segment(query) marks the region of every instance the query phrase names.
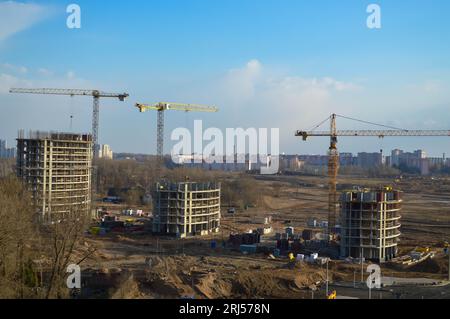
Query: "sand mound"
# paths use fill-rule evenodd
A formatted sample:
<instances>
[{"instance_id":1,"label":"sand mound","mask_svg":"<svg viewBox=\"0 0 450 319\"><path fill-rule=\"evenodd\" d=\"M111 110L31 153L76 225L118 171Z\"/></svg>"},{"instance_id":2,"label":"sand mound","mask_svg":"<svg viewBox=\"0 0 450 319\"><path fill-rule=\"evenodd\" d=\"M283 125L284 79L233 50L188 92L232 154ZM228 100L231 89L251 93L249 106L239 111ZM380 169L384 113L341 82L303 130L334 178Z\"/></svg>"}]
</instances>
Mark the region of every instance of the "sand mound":
<instances>
[{"instance_id":1,"label":"sand mound","mask_svg":"<svg viewBox=\"0 0 450 319\"><path fill-rule=\"evenodd\" d=\"M437 274L447 274L448 272L448 260L445 256L445 258L438 258L436 257L432 259L428 259L418 264L412 266L408 268L409 271L416 272L432 273Z\"/></svg>"}]
</instances>

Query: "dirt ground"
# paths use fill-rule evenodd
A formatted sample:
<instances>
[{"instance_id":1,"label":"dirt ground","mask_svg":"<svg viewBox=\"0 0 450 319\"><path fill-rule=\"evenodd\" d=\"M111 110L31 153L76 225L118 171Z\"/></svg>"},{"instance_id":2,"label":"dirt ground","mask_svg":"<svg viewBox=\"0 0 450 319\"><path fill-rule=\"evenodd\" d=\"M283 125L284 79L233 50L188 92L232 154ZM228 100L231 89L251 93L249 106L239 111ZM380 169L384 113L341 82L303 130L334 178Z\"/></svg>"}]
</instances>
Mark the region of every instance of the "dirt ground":
<instances>
[{"instance_id":1,"label":"dirt ground","mask_svg":"<svg viewBox=\"0 0 450 319\"><path fill-rule=\"evenodd\" d=\"M87 297L130 298L311 298L311 290L324 285L326 272L323 266L300 263L291 268L286 259L273 260L262 254L246 255L223 248L210 249L210 241L214 240L220 243L228 238L230 233L262 227L261 219L272 215L274 232L282 232L287 220L299 232L306 227L306 221L312 217L325 221L327 216L327 179L323 177L293 176L267 176L254 178L261 188L261 198L259 207L238 211L236 215L230 216L223 209L222 229L220 233L210 237L180 240L154 237L149 234L92 236L86 237L86 247L96 247L95 253L82 264L86 277ZM450 240L450 179L412 178L395 181L387 179L366 179L355 177L340 177L339 190L348 189L355 185L367 187L374 187L390 185L403 191L402 232L400 251L404 255L416 247L435 247L436 251L441 252L442 242ZM383 265L382 271L389 276L401 277L445 279L448 271L447 257L438 252L436 258L410 268L387 265ZM329 268L330 281L354 281L356 272L360 272L360 266L333 260ZM320 289L316 292L316 298L324 297Z\"/></svg>"}]
</instances>

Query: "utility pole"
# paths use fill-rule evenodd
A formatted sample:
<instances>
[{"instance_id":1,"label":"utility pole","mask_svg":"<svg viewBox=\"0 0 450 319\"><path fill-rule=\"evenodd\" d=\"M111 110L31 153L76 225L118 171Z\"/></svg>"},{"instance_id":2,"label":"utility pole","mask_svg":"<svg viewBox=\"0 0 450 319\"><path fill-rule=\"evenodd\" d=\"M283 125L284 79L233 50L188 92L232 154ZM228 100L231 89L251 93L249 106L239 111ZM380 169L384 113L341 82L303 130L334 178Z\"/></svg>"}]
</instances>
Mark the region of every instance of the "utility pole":
<instances>
[{"instance_id":1,"label":"utility pole","mask_svg":"<svg viewBox=\"0 0 450 319\"><path fill-rule=\"evenodd\" d=\"M354 274L353 287L356 288L356 270L354 270Z\"/></svg>"},{"instance_id":2,"label":"utility pole","mask_svg":"<svg viewBox=\"0 0 450 319\"><path fill-rule=\"evenodd\" d=\"M326 294L328 298L329 292L329 273L328 260L327 258L326 267Z\"/></svg>"},{"instance_id":3,"label":"utility pole","mask_svg":"<svg viewBox=\"0 0 450 319\"><path fill-rule=\"evenodd\" d=\"M361 257L360 255L361 263L361 283L365 282L364 281L364 264L363 260L364 252L363 248L361 248Z\"/></svg>"},{"instance_id":4,"label":"utility pole","mask_svg":"<svg viewBox=\"0 0 450 319\"><path fill-rule=\"evenodd\" d=\"M450 249L448 246L446 249L448 257L449 257L449 263L448 272L449 270L448 277L448 281L450 281Z\"/></svg>"}]
</instances>

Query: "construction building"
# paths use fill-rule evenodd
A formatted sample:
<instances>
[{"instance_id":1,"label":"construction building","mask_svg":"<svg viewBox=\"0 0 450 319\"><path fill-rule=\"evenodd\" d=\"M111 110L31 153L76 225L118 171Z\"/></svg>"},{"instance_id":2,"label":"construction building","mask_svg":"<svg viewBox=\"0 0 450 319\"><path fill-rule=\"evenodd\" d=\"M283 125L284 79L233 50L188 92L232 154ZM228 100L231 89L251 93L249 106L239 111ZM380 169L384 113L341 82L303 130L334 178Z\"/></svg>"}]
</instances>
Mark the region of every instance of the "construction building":
<instances>
[{"instance_id":1,"label":"construction building","mask_svg":"<svg viewBox=\"0 0 450 319\"><path fill-rule=\"evenodd\" d=\"M383 262L388 261L397 256L397 247L401 233L400 232L401 207L402 205L401 193L390 188L385 188L380 190L356 189L345 192L341 195L341 257L346 258L346 257L363 258L377 262Z\"/></svg>"},{"instance_id":2,"label":"construction building","mask_svg":"<svg viewBox=\"0 0 450 319\"><path fill-rule=\"evenodd\" d=\"M220 199L221 193L220 184L212 183L201 183L183 182L181 183L171 183L157 184L156 190L153 197L154 203L154 209L153 232L157 234L175 236L179 238L183 238L200 235L201 236L215 233L219 231L221 215L220 210Z\"/></svg>"},{"instance_id":3,"label":"construction building","mask_svg":"<svg viewBox=\"0 0 450 319\"><path fill-rule=\"evenodd\" d=\"M27 184L35 202L44 221L51 221L63 218L64 214L73 213L86 214L90 212L91 195L92 151L93 147L92 136L88 135L67 133L29 132L28 137L21 131L17 140L17 176Z\"/></svg>"}]
</instances>

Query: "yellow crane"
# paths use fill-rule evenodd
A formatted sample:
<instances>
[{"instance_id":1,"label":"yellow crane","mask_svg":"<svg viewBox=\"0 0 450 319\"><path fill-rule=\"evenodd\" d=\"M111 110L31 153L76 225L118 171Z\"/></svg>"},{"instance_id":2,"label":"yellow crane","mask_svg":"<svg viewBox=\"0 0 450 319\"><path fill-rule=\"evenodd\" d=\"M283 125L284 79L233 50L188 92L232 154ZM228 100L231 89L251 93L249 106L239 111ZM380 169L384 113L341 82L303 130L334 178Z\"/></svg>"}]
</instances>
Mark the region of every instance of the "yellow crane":
<instances>
[{"instance_id":1,"label":"yellow crane","mask_svg":"<svg viewBox=\"0 0 450 319\"><path fill-rule=\"evenodd\" d=\"M207 106L195 104L174 103L166 102L160 102L155 104L150 105L146 104L136 103L135 105L141 113L152 110L157 112L157 155L158 161L157 168L159 173L163 160L164 153L164 115L165 111L174 110L172 111L195 112L217 112L220 110L213 106Z\"/></svg>"},{"instance_id":2,"label":"yellow crane","mask_svg":"<svg viewBox=\"0 0 450 319\"><path fill-rule=\"evenodd\" d=\"M381 138L388 137L450 137L450 130L408 130L379 124L343 116L341 115L333 114L307 132L300 130L296 132L295 136L300 137L305 141L310 137L330 137L330 145L328 153L329 158L328 161L329 193L328 208L328 231L329 235L333 235L333 230L336 224L337 211L339 206L338 202L336 186L339 167L339 154L337 146L338 141L338 137L366 137L373 136ZM337 130L336 121L337 117L368 124L383 127L383 129L377 130ZM330 122L330 131L317 131L315 130L328 121Z\"/></svg>"}]
</instances>

